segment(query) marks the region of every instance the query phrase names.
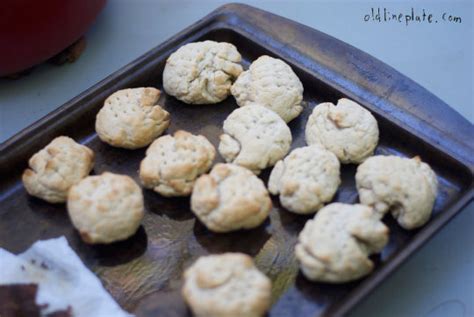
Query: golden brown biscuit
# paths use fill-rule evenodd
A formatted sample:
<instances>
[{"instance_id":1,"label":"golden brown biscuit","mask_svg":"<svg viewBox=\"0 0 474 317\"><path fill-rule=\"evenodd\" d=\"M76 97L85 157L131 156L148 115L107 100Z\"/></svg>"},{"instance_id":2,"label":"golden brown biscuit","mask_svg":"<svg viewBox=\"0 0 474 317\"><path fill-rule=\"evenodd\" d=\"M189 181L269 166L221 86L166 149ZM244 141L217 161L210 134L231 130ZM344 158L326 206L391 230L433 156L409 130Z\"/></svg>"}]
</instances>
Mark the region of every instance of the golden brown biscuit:
<instances>
[{"instance_id":1,"label":"golden brown biscuit","mask_svg":"<svg viewBox=\"0 0 474 317\"><path fill-rule=\"evenodd\" d=\"M79 232L83 240L87 243L93 244L100 243L110 243L126 239L134 234L137 230L144 215L144 203L141 188L137 185L133 179L125 175L120 175L106 172L97 176L89 176L71 188L67 202L67 207L69 215L74 226Z\"/></svg>"},{"instance_id":2,"label":"golden brown biscuit","mask_svg":"<svg viewBox=\"0 0 474 317\"><path fill-rule=\"evenodd\" d=\"M288 210L298 214L308 214L316 212L332 199L340 183L340 165L336 156L331 152L317 145L294 149L284 160L281 160L276 164L271 173L268 184L269 191L275 195L279 194L279 198L282 205Z\"/></svg>"},{"instance_id":3,"label":"golden brown biscuit","mask_svg":"<svg viewBox=\"0 0 474 317\"><path fill-rule=\"evenodd\" d=\"M313 219L308 221L299 235L298 243L295 248L295 254L304 275L309 279L313 281L332 283L342 283L358 279L370 273L374 268L373 262L369 259L369 255L380 252L388 242L389 230L381 221L373 209L367 206L358 204L352 205L340 203L332 203L320 209Z\"/></svg>"},{"instance_id":4,"label":"golden brown biscuit","mask_svg":"<svg viewBox=\"0 0 474 317\"><path fill-rule=\"evenodd\" d=\"M358 167L356 175L356 184L361 203L372 207L378 212L381 218L386 212L391 212L401 226L406 229L412 229L417 228L425 224L430 218L436 197L438 182L435 174L428 164L424 163L417 157L411 159L394 156L374 156L369 158Z\"/></svg>"},{"instance_id":5,"label":"golden brown biscuit","mask_svg":"<svg viewBox=\"0 0 474 317\"><path fill-rule=\"evenodd\" d=\"M226 253L218 255L201 256L192 266L185 271L184 276L183 297L191 308L195 316L202 317L258 317L263 316L270 306L271 292L271 281L255 267L252 258L247 255L239 253Z\"/></svg>"},{"instance_id":6,"label":"golden brown biscuit","mask_svg":"<svg viewBox=\"0 0 474 317\"><path fill-rule=\"evenodd\" d=\"M290 66L280 59L274 58L265 55L260 57L251 64L248 70L241 73L231 88L231 92L240 107L247 106L256 103L261 105L277 113L285 122L289 122L298 116L303 110L302 102L303 98L303 87L301 82Z\"/></svg>"},{"instance_id":7,"label":"golden brown biscuit","mask_svg":"<svg viewBox=\"0 0 474 317\"><path fill-rule=\"evenodd\" d=\"M68 192L71 186L77 183L82 179L87 176L92 169L94 164L94 152L87 147L79 144L69 137L64 136L60 136L51 141L47 146L32 156L29 161L29 167L24 172L22 178L25 188L30 195L40 198L51 203L60 203L66 201Z\"/></svg>"},{"instance_id":8,"label":"golden brown biscuit","mask_svg":"<svg viewBox=\"0 0 474 317\"><path fill-rule=\"evenodd\" d=\"M97 115L95 127L99 138L110 145L117 147L129 149L135 149L147 146L154 140L164 132L170 123L170 114L157 104L161 92L155 88L147 87L149 88L136 88L120 90L114 93L106 99L104 105Z\"/></svg>"},{"instance_id":9,"label":"golden brown biscuit","mask_svg":"<svg viewBox=\"0 0 474 317\"><path fill-rule=\"evenodd\" d=\"M208 41L190 43L181 47L168 58L163 73L163 85L164 89L167 93L188 104L212 104L217 103L227 98L230 93L230 88L233 82L242 71L241 60L241 56L234 45L224 42L218 42Z\"/></svg>"},{"instance_id":10,"label":"golden brown biscuit","mask_svg":"<svg viewBox=\"0 0 474 317\"><path fill-rule=\"evenodd\" d=\"M284 121L274 112L260 105L255 104L236 109L225 120L223 126L224 133L220 137L220 142L218 148L219 153L223 156L226 162L236 164L252 170L255 174L259 174L261 170L272 166L286 155L290 149L292 138L291 131Z\"/></svg>"},{"instance_id":11,"label":"golden brown biscuit","mask_svg":"<svg viewBox=\"0 0 474 317\"><path fill-rule=\"evenodd\" d=\"M242 229L249 229L259 226L267 217L272 207L271 200L263 182L249 170L234 164L216 164L209 174L202 175L196 182L191 197L191 208L194 213L208 229L217 232L227 232Z\"/></svg>"},{"instance_id":12,"label":"golden brown biscuit","mask_svg":"<svg viewBox=\"0 0 474 317\"><path fill-rule=\"evenodd\" d=\"M164 196L186 196L191 194L194 183L197 177L209 170L215 157L215 148L204 136L196 135L181 130L176 132L173 136L169 135L163 136L154 141L147 150L145 159L141 162L140 169L140 177L143 184L146 188L150 188Z\"/></svg>"},{"instance_id":13,"label":"golden brown biscuit","mask_svg":"<svg viewBox=\"0 0 474 317\"><path fill-rule=\"evenodd\" d=\"M308 145L319 144L328 150L334 153L343 164L352 163L361 163L368 157L372 155L378 143L379 133L377 121L370 112L355 102L345 98L340 98L336 106L329 102L321 103L315 107L307 122L305 133L306 141Z\"/></svg>"}]
</instances>

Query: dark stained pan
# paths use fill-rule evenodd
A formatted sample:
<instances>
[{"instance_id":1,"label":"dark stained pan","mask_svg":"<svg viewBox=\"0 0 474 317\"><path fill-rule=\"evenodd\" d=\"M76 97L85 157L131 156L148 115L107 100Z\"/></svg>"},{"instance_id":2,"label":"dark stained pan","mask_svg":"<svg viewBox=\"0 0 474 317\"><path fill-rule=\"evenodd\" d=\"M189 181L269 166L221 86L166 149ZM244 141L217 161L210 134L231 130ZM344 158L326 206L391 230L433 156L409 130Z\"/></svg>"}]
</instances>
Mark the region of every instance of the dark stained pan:
<instances>
[{"instance_id":1,"label":"dark stained pan","mask_svg":"<svg viewBox=\"0 0 474 317\"><path fill-rule=\"evenodd\" d=\"M474 128L469 122L432 94L385 64L351 46L322 33L278 16L244 5L230 4L218 9L115 73L16 135L1 146L0 221L0 247L19 253L37 240L65 235L84 263L97 274L116 300L127 310L141 316L190 316L179 293L182 271L201 255L231 251L243 252L254 256L257 266L273 280L273 305L269 316L300 316L343 315L366 296L473 198L474 144ZM64 204L52 205L27 195L20 182L20 177L29 157L57 136L68 135L91 147L96 153L95 175L106 171L127 174L136 179L140 160L144 157L144 150L129 151L113 148L99 141L94 132L95 116L107 96L118 89L129 87L148 86L162 87L162 70L169 54L185 43L206 39L231 42L236 45L244 58L245 66L262 54L276 56L288 62L300 77L305 88L304 100L308 104L304 113L290 124L294 139L293 148L304 145L303 130L308 116L315 105L324 101L334 101L343 96L356 100L372 112L378 120L381 133L377 154L419 155L433 167L438 176L440 187L432 219L421 229L409 232L400 228L389 215L384 220L391 229L390 242L380 255L375 256L376 268L373 274L360 281L341 285L331 285L309 282L299 273L293 251L297 236L308 217L294 215L282 209L276 198L270 219L257 229L226 234L215 234L208 231L190 212L188 199L168 199L146 190L145 195L147 214L137 234L126 241L106 246L89 246L81 242L69 221ZM172 123L167 133L182 129L206 135L216 146L224 118L237 106L232 96L218 105L190 106L164 95L161 102L172 115ZM352 203L358 199L354 184L355 165L342 166L342 184L334 200ZM261 176L267 181L269 169Z\"/></svg>"}]
</instances>

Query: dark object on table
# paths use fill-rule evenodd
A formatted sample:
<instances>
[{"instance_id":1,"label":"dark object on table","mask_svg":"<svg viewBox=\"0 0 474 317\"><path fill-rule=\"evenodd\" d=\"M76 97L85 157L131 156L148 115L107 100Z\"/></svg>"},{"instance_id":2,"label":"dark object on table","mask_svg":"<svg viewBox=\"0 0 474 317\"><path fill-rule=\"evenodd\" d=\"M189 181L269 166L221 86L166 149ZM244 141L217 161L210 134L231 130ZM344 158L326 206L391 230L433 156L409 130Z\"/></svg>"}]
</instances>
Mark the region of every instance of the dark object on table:
<instances>
[{"instance_id":1,"label":"dark object on table","mask_svg":"<svg viewBox=\"0 0 474 317\"><path fill-rule=\"evenodd\" d=\"M58 54L49 59L49 62L56 65L61 65L65 63L72 63L76 61L80 56L82 54L86 47L86 41L84 36L78 40Z\"/></svg>"},{"instance_id":2,"label":"dark object on table","mask_svg":"<svg viewBox=\"0 0 474 317\"><path fill-rule=\"evenodd\" d=\"M22 251L36 240L64 235L87 266L96 272L112 295L125 309L146 317L168 310L171 314L185 316L189 313L180 298L182 272L201 255L231 251L244 252L256 258L258 267L273 280L273 305L268 316L338 316L348 312L465 206L473 197L474 139L466 137L474 134L474 126L428 91L383 63L351 46L310 28L249 6L232 4L222 7L115 73L4 143L1 148L0 167L1 179L0 244L15 252ZM83 244L71 225L63 205L52 205L28 196L19 180L30 156L58 135L67 135L88 145L96 154L95 174L106 171L127 174L138 180L137 171L145 149L132 151L112 148L98 139L94 131L95 117L107 96L119 89L144 86L162 87L162 73L168 55L185 43L206 39L231 42L237 46L242 55L245 66L263 54L276 56L288 62L302 81L305 88L304 100L308 104L301 116L289 123L293 136L293 148L304 146L304 126L313 106L324 101L336 102L341 97L351 98L372 112L380 126L380 142L375 154L418 155L433 167L439 179L439 192L431 220L419 230L405 232L389 215L384 220L391 230L390 241L381 254L373 258L376 264L375 272L361 281L337 285L310 282L299 273L293 250L298 235L308 217L292 214L283 209L275 197L270 219L256 229L225 234L212 233L196 220L189 209L189 198L166 198L148 190L144 191L146 212L143 222L143 232L125 241L127 247L108 245L100 248ZM161 102L172 117L168 135L181 128L205 136L216 146L225 117L238 106L232 96L217 105L189 106L165 94ZM353 177L357 166L345 164L341 170L342 182L334 200L349 203L358 201ZM261 177L267 182L269 171L262 171Z\"/></svg>"},{"instance_id":3,"label":"dark object on table","mask_svg":"<svg viewBox=\"0 0 474 317\"><path fill-rule=\"evenodd\" d=\"M12 285L0 285L0 317L39 317L42 307L37 305L35 300L38 288L37 284L16 284ZM72 317L71 312L69 308L68 310L58 311L45 315L48 317Z\"/></svg>"},{"instance_id":4,"label":"dark object on table","mask_svg":"<svg viewBox=\"0 0 474 317\"><path fill-rule=\"evenodd\" d=\"M48 62L55 65L59 66L68 63L72 63L76 61L82 54L86 47L86 41L84 36L78 40L58 54L49 59ZM15 80L20 78L29 74L37 66L33 66L33 67L23 70L19 72L7 75L3 78L11 79Z\"/></svg>"},{"instance_id":5,"label":"dark object on table","mask_svg":"<svg viewBox=\"0 0 474 317\"><path fill-rule=\"evenodd\" d=\"M0 5L0 77L19 73L51 58L78 40L87 30L105 5L106 0L50 0L46 1L28 0L1 0Z\"/></svg>"}]
</instances>

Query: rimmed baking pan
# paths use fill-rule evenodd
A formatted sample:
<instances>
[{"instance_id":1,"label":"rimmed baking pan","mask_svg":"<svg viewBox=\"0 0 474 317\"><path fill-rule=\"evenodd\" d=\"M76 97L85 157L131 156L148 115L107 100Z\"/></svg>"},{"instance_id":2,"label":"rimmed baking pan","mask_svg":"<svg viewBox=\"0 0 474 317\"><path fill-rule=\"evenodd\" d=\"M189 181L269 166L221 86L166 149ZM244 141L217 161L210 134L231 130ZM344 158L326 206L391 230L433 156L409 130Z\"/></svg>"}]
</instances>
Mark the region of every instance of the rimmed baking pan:
<instances>
[{"instance_id":1,"label":"rimmed baking pan","mask_svg":"<svg viewBox=\"0 0 474 317\"><path fill-rule=\"evenodd\" d=\"M474 166L474 128L469 122L432 94L388 66L353 47L315 30L261 10L244 5L231 4L223 6L94 86L13 137L1 145L0 222L0 247L19 253L37 240L64 235L88 267L96 273L113 296L125 309L140 316L190 316L180 294L182 271L201 255L238 250L253 256L258 267L273 280L271 316L302 316L341 315L347 312L379 284L467 204L474 196L473 178ZM231 42L236 45L243 57L245 66L263 54L279 57L290 64L302 81L305 89L304 99L306 107L302 115L289 124L294 138L292 148L304 146L304 125L315 104L347 97L360 103L374 114L380 126L380 143L375 152L381 154L393 154L410 157L418 155L432 166L438 177L440 187L432 218L424 227L414 231L403 231L389 215L384 220L391 229L390 241L381 254L373 257L377 267L372 274L360 281L339 285L332 285L309 282L299 273L293 250L299 232L309 217L295 215L284 210L276 198L269 220L256 229L225 234L212 233L196 220L189 209L189 198L165 198L145 189L146 216L137 234L125 241L105 246L90 246L82 243L69 221L64 204L52 205L27 195L19 178L30 156L59 135L68 135L92 148L96 154L95 174L108 171L130 175L137 180L139 163L144 156L144 150L129 151L110 147L99 140L94 131L95 116L107 96L121 88L147 86L162 88L162 72L168 55L183 44L206 39ZM231 96L220 104L199 106L186 105L164 94L160 103L171 113L172 122L167 134L181 129L205 135L216 146L222 129L223 120L237 105ZM342 183L334 200L351 203L358 201L354 183L355 165L344 165L342 169ZM260 176L267 182L269 169Z\"/></svg>"}]
</instances>

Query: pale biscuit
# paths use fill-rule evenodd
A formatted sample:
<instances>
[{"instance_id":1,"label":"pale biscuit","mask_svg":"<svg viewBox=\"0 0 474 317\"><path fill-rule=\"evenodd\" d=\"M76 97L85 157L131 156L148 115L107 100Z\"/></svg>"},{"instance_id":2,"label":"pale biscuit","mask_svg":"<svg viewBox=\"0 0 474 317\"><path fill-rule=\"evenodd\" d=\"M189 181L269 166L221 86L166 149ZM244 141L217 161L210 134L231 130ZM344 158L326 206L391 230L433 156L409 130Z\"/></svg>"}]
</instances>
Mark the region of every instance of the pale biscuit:
<instances>
[{"instance_id":1,"label":"pale biscuit","mask_svg":"<svg viewBox=\"0 0 474 317\"><path fill-rule=\"evenodd\" d=\"M224 42L204 41L187 44L181 47L168 58L163 73L163 85L164 89L167 93L188 104L212 104L217 103L227 98L230 93L230 88L233 82L242 71L241 60L241 56L234 45Z\"/></svg>"},{"instance_id":2,"label":"pale biscuit","mask_svg":"<svg viewBox=\"0 0 474 317\"><path fill-rule=\"evenodd\" d=\"M256 268L251 257L240 253L225 253L218 255L202 256L190 267L184 272L184 285L182 291L183 296L195 316L200 317L262 317L271 305L271 281Z\"/></svg>"},{"instance_id":3,"label":"pale biscuit","mask_svg":"<svg viewBox=\"0 0 474 317\"><path fill-rule=\"evenodd\" d=\"M332 199L340 183L340 164L336 156L331 152L317 145L294 149L285 159L278 162L273 169L270 175L268 187L271 194L278 195L281 203L288 210L298 214L308 214L316 212Z\"/></svg>"},{"instance_id":4,"label":"pale biscuit","mask_svg":"<svg viewBox=\"0 0 474 317\"><path fill-rule=\"evenodd\" d=\"M290 66L280 59L274 58L265 55L260 57L252 63L247 71L242 72L233 85L231 91L239 106L247 106L250 104L257 103L270 109L278 114L285 122L289 122L298 116L303 110L302 102L303 98L303 86L301 82Z\"/></svg>"},{"instance_id":5,"label":"pale biscuit","mask_svg":"<svg viewBox=\"0 0 474 317\"><path fill-rule=\"evenodd\" d=\"M71 187L67 202L67 207L70 218L75 228L78 230L81 237L86 243L94 244L99 243L110 243L126 239L134 234L137 230L144 215L144 203L141 188L137 185L133 179L128 176L106 172L98 176L89 176L77 184Z\"/></svg>"},{"instance_id":6,"label":"pale biscuit","mask_svg":"<svg viewBox=\"0 0 474 317\"><path fill-rule=\"evenodd\" d=\"M22 178L25 188L30 195L40 198L51 203L60 203L66 201L68 192L71 186L77 183L82 179L87 176L92 169L94 164L94 152L87 147L79 144L69 137L64 136L60 136L51 141L47 146L32 156L29 161L29 167L23 173Z\"/></svg>"},{"instance_id":7,"label":"pale biscuit","mask_svg":"<svg viewBox=\"0 0 474 317\"><path fill-rule=\"evenodd\" d=\"M356 184L359 195L360 203L371 206L379 213L381 218L386 212L391 212L401 226L406 229L412 229L417 228L425 224L430 218L436 197L437 192L438 182L435 174L428 164L424 163L417 157L411 159L394 156L375 156L368 159L362 164L358 166L356 177Z\"/></svg>"},{"instance_id":8,"label":"pale biscuit","mask_svg":"<svg viewBox=\"0 0 474 317\"><path fill-rule=\"evenodd\" d=\"M254 105L246 107L238 108L231 113L224 122L223 128L224 134L220 136L219 152L227 162L236 164L252 170L255 174L259 174L261 170L274 165L279 160L283 158L288 152L291 146L292 138L290 129L278 115L265 107L258 105Z\"/></svg>"},{"instance_id":9,"label":"pale biscuit","mask_svg":"<svg viewBox=\"0 0 474 317\"><path fill-rule=\"evenodd\" d=\"M320 209L313 219L308 221L300 234L295 250L296 257L303 273L307 278L313 281L332 283L342 283L358 279L370 273L373 269L374 265L368 256L375 253L379 253L388 242L389 230L380 220L372 208L360 204L352 205L337 203L332 203Z\"/></svg>"},{"instance_id":10,"label":"pale biscuit","mask_svg":"<svg viewBox=\"0 0 474 317\"><path fill-rule=\"evenodd\" d=\"M310 116L307 123L305 133L306 141L308 145L319 144L335 154L342 163L361 163L368 157L372 155L378 143L379 133L377 122L371 113L353 101L343 98L338 101L337 105L328 102L317 105Z\"/></svg>"},{"instance_id":11,"label":"pale biscuit","mask_svg":"<svg viewBox=\"0 0 474 317\"><path fill-rule=\"evenodd\" d=\"M220 163L215 165L209 174L205 174L198 178L194 186L191 198L191 208L194 213L205 226L209 229L216 232L226 232L257 227L266 219L272 207L272 203L264 183L250 171L237 165Z\"/></svg>"},{"instance_id":12,"label":"pale biscuit","mask_svg":"<svg viewBox=\"0 0 474 317\"><path fill-rule=\"evenodd\" d=\"M164 196L186 196L191 194L194 183L197 177L209 170L215 157L215 148L204 136L194 135L182 130L175 132L173 136L169 135L163 136L154 141L147 150L145 159L141 162L140 169L140 178L143 184L146 188L150 188Z\"/></svg>"},{"instance_id":13,"label":"pale biscuit","mask_svg":"<svg viewBox=\"0 0 474 317\"><path fill-rule=\"evenodd\" d=\"M104 142L116 147L131 149L135 149L145 147L162 134L170 124L170 117L169 113L157 104L161 92L155 88L147 87L149 88L135 88L119 90L108 97L105 101L104 105L98 113L96 118L95 129L100 139Z\"/></svg>"}]
</instances>

